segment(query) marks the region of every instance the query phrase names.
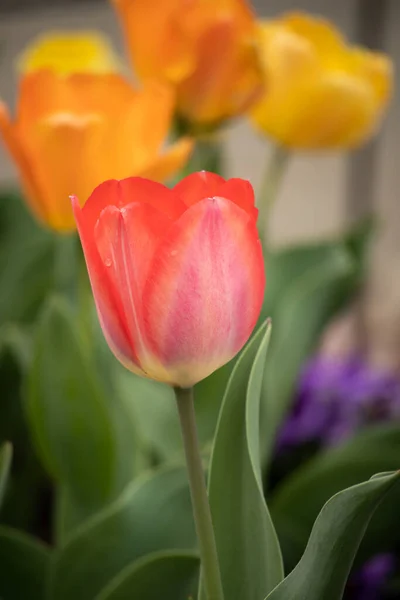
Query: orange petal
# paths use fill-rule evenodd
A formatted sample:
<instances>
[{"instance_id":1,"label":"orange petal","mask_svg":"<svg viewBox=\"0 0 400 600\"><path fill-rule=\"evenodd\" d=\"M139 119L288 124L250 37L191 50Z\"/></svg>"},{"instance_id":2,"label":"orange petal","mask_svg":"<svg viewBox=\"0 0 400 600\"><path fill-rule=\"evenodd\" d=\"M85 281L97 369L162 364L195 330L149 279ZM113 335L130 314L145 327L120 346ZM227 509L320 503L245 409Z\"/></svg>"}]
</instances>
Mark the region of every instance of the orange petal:
<instances>
[{"instance_id":1,"label":"orange petal","mask_svg":"<svg viewBox=\"0 0 400 600\"><path fill-rule=\"evenodd\" d=\"M158 181L166 181L182 169L188 160L193 149L194 143L192 139L188 138L183 138L172 145L162 154L158 156L147 166L141 169L139 173L142 176Z\"/></svg>"},{"instance_id":2,"label":"orange petal","mask_svg":"<svg viewBox=\"0 0 400 600\"><path fill-rule=\"evenodd\" d=\"M181 80L189 74L194 68L194 57L192 49L192 41L185 33L180 26L179 16L182 8L181 0L157 0L157 2L150 2L146 0L112 0L117 10L123 27L133 65L141 79L155 77L176 82Z\"/></svg>"},{"instance_id":3,"label":"orange petal","mask_svg":"<svg viewBox=\"0 0 400 600\"><path fill-rule=\"evenodd\" d=\"M46 222L48 219L48 212L42 196L41 190L36 179L34 169L32 163L15 126L10 120L6 106L0 102L0 134L6 147L16 166L19 172L25 194L25 198L33 213L40 219Z\"/></svg>"},{"instance_id":4,"label":"orange petal","mask_svg":"<svg viewBox=\"0 0 400 600\"><path fill-rule=\"evenodd\" d=\"M73 193L84 199L102 179L102 167L99 152L104 136L105 122L97 115L88 115L83 118L73 114L61 113L36 123L31 128L26 141L29 151L35 162L35 175L41 181L42 195L42 201L46 205L47 217L50 226L60 231L70 231L76 228L69 199Z\"/></svg>"}]
</instances>

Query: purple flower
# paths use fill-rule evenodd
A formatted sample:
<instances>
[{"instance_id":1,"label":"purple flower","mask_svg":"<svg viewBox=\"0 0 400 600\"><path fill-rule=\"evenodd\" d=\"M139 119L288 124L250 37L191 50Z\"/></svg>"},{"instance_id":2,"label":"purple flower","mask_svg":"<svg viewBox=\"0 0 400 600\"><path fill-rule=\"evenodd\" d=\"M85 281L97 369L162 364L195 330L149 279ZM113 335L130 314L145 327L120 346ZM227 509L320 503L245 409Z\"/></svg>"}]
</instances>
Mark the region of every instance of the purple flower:
<instances>
[{"instance_id":1,"label":"purple flower","mask_svg":"<svg viewBox=\"0 0 400 600\"><path fill-rule=\"evenodd\" d=\"M394 572L396 560L393 555L387 554L381 554L374 557L369 561L357 572L349 580L343 600L381 600L383 588L391 574Z\"/></svg>"},{"instance_id":2,"label":"purple flower","mask_svg":"<svg viewBox=\"0 0 400 600\"><path fill-rule=\"evenodd\" d=\"M396 419L400 419L400 379L389 373L375 370L356 357L345 360L341 360L317 356L306 365L301 374L293 408L281 430L278 440L278 449L282 449L310 441L316 441L324 445L335 444L347 438L369 423Z\"/></svg>"}]
</instances>

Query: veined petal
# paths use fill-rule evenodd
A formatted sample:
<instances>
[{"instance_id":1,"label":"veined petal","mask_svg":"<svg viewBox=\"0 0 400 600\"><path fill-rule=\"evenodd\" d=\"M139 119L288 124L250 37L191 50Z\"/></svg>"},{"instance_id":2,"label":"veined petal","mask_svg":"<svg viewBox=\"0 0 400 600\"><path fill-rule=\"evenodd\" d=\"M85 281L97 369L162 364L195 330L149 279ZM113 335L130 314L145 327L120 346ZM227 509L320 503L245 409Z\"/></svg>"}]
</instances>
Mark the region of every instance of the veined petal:
<instances>
[{"instance_id":1,"label":"veined petal","mask_svg":"<svg viewBox=\"0 0 400 600\"><path fill-rule=\"evenodd\" d=\"M143 309L147 340L154 355L167 373L169 382L183 387L192 385L212 372L233 357L242 347L249 337L258 317L262 302L265 282L262 253L255 222L248 214L232 202L223 198L208 198L194 205L173 225L157 250L152 263L143 295ZM157 377L157 367L150 365L145 369ZM161 380L165 375L161 372L158 376Z\"/></svg>"},{"instance_id":2,"label":"veined petal","mask_svg":"<svg viewBox=\"0 0 400 600\"><path fill-rule=\"evenodd\" d=\"M71 196L72 205L75 218L85 257L93 293L101 326L106 340L115 356L128 368L138 374L143 375L130 335L122 304L118 292L114 287L108 271L101 258L94 239L94 232L84 215L76 196Z\"/></svg>"},{"instance_id":3,"label":"veined petal","mask_svg":"<svg viewBox=\"0 0 400 600\"><path fill-rule=\"evenodd\" d=\"M120 208L113 206L108 206L101 213L95 228L95 243L103 264L107 271L112 289L116 290L129 332L129 337L135 353L141 365L145 362L148 354L142 314L142 291L155 250L161 238L168 230L172 222L166 215L147 204L135 202Z\"/></svg>"}]
</instances>

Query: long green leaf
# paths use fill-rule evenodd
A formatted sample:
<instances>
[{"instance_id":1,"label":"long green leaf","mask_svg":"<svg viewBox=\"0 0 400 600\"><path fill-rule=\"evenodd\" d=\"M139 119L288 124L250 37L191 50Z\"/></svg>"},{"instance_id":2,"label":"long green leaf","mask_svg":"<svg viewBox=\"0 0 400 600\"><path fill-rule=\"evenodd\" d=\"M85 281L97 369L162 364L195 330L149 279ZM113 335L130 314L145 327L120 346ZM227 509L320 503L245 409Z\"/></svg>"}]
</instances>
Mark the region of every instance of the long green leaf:
<instances>
[{"instance_id":1,"label":"long green leaf","mask_svg":"<svg viewBox=\"0 0 400 600\"><path fill-rule=\"evenodd\" d=\"M0 508L4 496L9 475L12 457L12 447L9 442L4 443L0 449Z\"/></svg>"},{"instance_id":2,"label":"long green leaf","mask_svg":"<svg viewBox=\"0 0 400 600\"><path fill-rule=\"evenodd\" d=\"M276 488L269 502L271 512L285 556L285 562L291 568L297 563L306 546L314 521L325 502L333 495L341 490L370 478L374 473L398 467L400 452L400 427L397 422L384 425L376 426L365 431L338 447L325 450L296 470ZM396 541L396 536L390 534L393 529L393 522L398 506L396 502L400 497L400 489L388 497L386 510L379 510L371 523L372 529L368 531L363 547L368 540L368 552L383 550L387 551L391 549L388 544ZM400 531L397 539L400 540Z\"/></svg>"},{"instance_id":3,"label":"long green leaf","mask_svg":"<svg viewBox=\"0 0 400 600\"><path fill-rule=\"evenodd\" d=\"M263 495L259 451L259 405L262 380L270 334L270 326L264 325L242 353L231 375L221 409L211 461L209 480L209 495L225 597L231 600L259 600L283 578L283 572L280 551L276 535ZM205 597L203 588L200 596Z\"/></svg>"},{"instance_id":4,"label":"long green leaf","mask_svg":"<svg viewBox=\"0 0 400 600\"><path fill-rule=\"evenodd\" d=\"M305 553L296 567L266 598L269 600L341 600L347 579L358 548L370 519L377 507L389 491L400 482L399 473L387 475L377 476L366 482L352 487L338 493L325 504L314 525Z\"/></svg>"},{"instance_id":5,"label":"long green leaf","mask_svg":"<svg viewBox=\"0 0 400 600\"><path fill-rule=\"evenodd\" d=\"M0 598L7 600L27 599L32 600L44 600L46 592L47 580L51 556L48 548L32 538L15 530L0 526Z\"/></svg>"},{"instance_id":6,"label":"long green leaf","mask_svg":"<svg viewBox=\"0 0 400 600\"><path fill-rule=\"evenodd\" d=\"M190 552L169 551L156 553L150 555L133 563L125 569L99 595L95 600L132 600L136 598L142 600L160 600L161 594L163 600L187 600L194 597L197 589L198 582L199 558L197 554Z\"/></svg>"},{"instance_id":7,"label":"long green leaf","mask_svg":"<svg viewBox=\"0 0 400 600\"><path fill-rule=\"evenodd\" d=\"M130 423L117 413L118 398L107 398L90 355L81 337L74 317L66 303L54 298L47 306L37 330L32 364L28 379L27 394L27 413L34 440L43 461L50 473L67 488L70 496L78 505L78 513L90 515L116 497L133 475L134 448L133 431L129 434L129 447L121 445L119 425Z\"/></svg>"},{"instance_id":8,"label":"long green leaf","mask_svg":"<svg viewBox=\"0 0 400 600\"><path fill-rule=\"evenodd\" d=\"M91 600L119 573L136 559L156 551L172 549L194 549L196 542L186 471L183 467L175 467L141 477L131 484L117 501L71 535L64 547L56 554L51 581L51 600Z\"/></svg>"}]
</instances>

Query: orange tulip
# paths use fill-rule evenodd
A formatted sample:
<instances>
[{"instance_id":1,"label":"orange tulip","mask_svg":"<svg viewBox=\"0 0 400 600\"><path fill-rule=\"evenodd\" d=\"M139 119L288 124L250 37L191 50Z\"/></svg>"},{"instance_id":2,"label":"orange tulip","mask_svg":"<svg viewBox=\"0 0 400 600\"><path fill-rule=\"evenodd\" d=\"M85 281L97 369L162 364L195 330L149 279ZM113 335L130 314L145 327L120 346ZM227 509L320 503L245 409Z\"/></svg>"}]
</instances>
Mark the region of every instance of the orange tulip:
<instances>
[{"instance_id":1,"label":"orange tulip","mask_svg":"<svg viewBox=\"0 0 400 600\"><path fill-rule=\"evenodd\" d=\"M140 79L156 77L176 85L179 115L193 126L209 126L216 125L223 120L243 113L257 97L262 88L261 76L256 45L256 24L250 9L243 0L156 0L112 0L119 14L127 41L132 63Z\"/></svg>"},{"instance_id":2,"label":"orange tulip","mask_svg":"<svg viewBox=\"0 0 400 600\"><path fill-rule=\"evenodd\" d=\"M122 364L137 374L180 387L192 386L234 357L248 340L259 316L263 300L265 281L263 257L256 224L257 211L254 206L254 193L249 182L238 179L226 180L212 173L201 172L190 175L172 189L155 182L140 178L106 181L96 188L81 210L78 198L72 198L79 233L84 251L100 322L110 348Z\"/></svg>"},{"instance_id":3,"label":"orange tulip","mask_svg":"<svg viewBox=\"0 0 400 600\"><path fill-rule=\"evenodd\" d=\"M389 99L392 86L392 65L390 59L385 55L348 45L340 33L328 21L294 12L275 20L262 22L259 28L259 45L264 67L264 74L269 89L252 110L252 120L257 128L284 146L296 149L348 148L355 147L363 143L377 130Z\"/></svg>"},{"instance_id":4,"label":"orange tulip","mask_svg":"<svg viewBox=\"0 0 400 600\"><path fill-rule=\"evenodd\" d=\"M11 120L5 105L0 103L0 134L19 171L27 201L35 215L50 227L61 232L67 232L76 228L68 196L75 193L85 199L94 187L106 178L120 179L133 175L141 175L160 180L170 177L185 163L191 150L191 140L182 139L163 152L161 149L169 130L174 109L174 94L164 85L148 82L141 91L134 90L127 81L117 74L80 74L64 76L45 70L26 75L21 81L18 105L15 120Z\"/></svg>"}]
</instances>

